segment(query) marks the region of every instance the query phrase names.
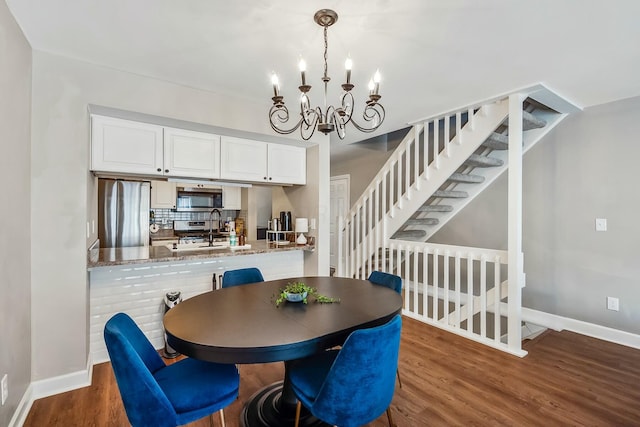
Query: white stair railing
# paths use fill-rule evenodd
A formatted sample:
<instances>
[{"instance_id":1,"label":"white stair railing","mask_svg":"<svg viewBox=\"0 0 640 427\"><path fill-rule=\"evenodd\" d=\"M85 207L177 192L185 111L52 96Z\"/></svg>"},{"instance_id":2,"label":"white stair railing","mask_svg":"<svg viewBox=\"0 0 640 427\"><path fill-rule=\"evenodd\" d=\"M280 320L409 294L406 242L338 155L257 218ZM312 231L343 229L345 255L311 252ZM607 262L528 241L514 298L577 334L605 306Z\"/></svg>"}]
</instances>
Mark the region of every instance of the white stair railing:
<instances>
[{"instance_id":1,"label":"white stair railing","mask_svg":"<svg viewBox=\"0 0 640 427\"><path fill-rule=\"evenodd\" d=\"M521 303L518 292L515 298L509 294L509 288L507 284L507 251L436 244L397 240L389 240L388 271L400 276L403 280L404 315L466 337L498 349L523 357L527 352L522 350L520 340L509 341L508 327L512 322L511 316L517 316L516 323L520 325L521 313Z\"/></svg>"},{"instance_id":2,"label":"white stair railing","mask_svg":"<svg viewBox=\"0 0 640 427\"><path fill-rule=\"evenodd\" d=\"M339 239L337 274L341 276L365 278L374 270L387 262L383 244L450 176L508 115L508 103L502 100L467 107L424 120L414 126L380 170L343 220L339 220Z\"/></svg>"}]
</instances>

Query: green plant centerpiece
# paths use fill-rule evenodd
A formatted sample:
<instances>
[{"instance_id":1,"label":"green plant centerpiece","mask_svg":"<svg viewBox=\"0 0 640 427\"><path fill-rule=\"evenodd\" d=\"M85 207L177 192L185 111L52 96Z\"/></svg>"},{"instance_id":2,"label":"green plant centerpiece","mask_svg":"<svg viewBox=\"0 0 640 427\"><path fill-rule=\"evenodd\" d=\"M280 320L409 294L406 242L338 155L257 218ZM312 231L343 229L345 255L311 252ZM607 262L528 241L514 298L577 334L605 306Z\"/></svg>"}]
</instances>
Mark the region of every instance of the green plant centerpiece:
<instances>
[{"instance_id":1,"label":"green plant centerpiece","mask_svg":"<svg viewBox=\"0 0 640 427\"><path fill-rule=\"evenodd\" d=\"M289 282L285 287L280 289L280 292L275 300L275 305L278 306L285 301L308 303L308 298L313 297L317 303L331 303L340 302L340 298L333 298L318 293L317 289L309 286L302 282Z\"/></svg>"}]
</instances>

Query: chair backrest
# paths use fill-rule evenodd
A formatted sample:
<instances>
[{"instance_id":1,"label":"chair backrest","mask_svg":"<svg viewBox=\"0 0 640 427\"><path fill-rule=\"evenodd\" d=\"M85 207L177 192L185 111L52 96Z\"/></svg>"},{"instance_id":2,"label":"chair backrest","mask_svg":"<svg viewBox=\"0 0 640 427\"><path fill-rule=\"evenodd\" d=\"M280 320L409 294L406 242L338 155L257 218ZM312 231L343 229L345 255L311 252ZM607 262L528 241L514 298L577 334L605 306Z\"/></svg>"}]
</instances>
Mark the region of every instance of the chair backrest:
<instances>
[{"instance_id":1,"label":"chair backrest","mask_svg":"<svg viewBox=\"0 0 640 427\"><path fill-rule=\"evenodd\" d=\"M324 422L343 427L360 426L378 418L390 406L394 393L401 332L401 317L397 314L392 320L378 327L357 330L351 333L340 350L323 384L313 405L313 412L321 415Z\"/></svg>"},{"instance_id":2,"label":"chair backrest","mask_svg":"<svg viewBox=\"0 0 640 427\"><path fill-rule=\"evenodd\" d=\"M261 272L258 268L242 268L244 269L230 270L225 272L222 279L222 288L246 284L250 283L263 282L264 280L263 276Z\"/></svg>"},{"instance_id":3,"label":"chair backrest","mask_svg":"<svg viewBox=\"0 0 640 427\"><path fill-rule=\"evenodd\" d=\"M119 389L129 421L134 426L155 426L176 425L177 415L172 405L152 375L166 366L152 345L135 323L129 316L123 313L117 313L106 323L104 331L104 338Z\"/></svg>"},{"instance_id":4,"label":"chair backrest","mask_svg":"<svg viewBox=\"0 0 640 427\"><path fill-rule=\"evenodd\" d=\"M392 274L384 272L377 271L373 271L370 275L368 279L371 282L375 284L385 286L389 288L393 289L400 294L402 290L402 280L399 276Z\"/></svg>"}]
</instances>

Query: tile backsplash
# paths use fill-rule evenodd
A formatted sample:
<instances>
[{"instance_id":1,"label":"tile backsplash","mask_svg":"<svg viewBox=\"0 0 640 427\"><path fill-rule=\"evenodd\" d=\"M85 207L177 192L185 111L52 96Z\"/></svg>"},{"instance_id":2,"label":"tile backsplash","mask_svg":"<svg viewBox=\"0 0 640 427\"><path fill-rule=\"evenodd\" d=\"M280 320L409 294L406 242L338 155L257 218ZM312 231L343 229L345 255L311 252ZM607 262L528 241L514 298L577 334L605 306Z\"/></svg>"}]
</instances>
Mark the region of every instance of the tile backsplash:
<instances>
[{"instance_id":1,"label":"tile backsplash","mask_svg":"<svg viewBox=\"0 0 640 427\"><path fill-rule=\"evenodd\" d=\"M189 220L194 221L209 220L209 212L180 212L170 209L151 209L152 214L151 216L155 218L155 223L159 225L163 229L169 229L173 228L173 220ZM221 210L221 218L223 222L229 217L234 220L238 216L242 217L241 213L246 211L230 210Z\"/></svg>"}]
</instances>

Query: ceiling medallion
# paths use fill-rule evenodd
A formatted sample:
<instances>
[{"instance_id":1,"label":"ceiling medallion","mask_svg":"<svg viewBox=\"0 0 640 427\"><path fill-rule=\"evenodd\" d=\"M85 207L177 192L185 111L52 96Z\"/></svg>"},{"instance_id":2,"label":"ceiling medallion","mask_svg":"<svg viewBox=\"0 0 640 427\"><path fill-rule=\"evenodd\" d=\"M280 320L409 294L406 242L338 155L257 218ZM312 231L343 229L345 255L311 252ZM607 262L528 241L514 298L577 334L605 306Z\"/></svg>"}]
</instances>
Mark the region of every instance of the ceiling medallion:
<instances>
[{"instance_id":1,"label":"ceiling medallion","mask_svg":"<svg viewBox=\"0 0 640 427\"><path fill-rule=\"evenodd\" d=\"M372 132L379 128L385 117L385 109L379 102L381 97L379 94L380 74L377 70L369 84L369 98L366 102L362 116L364 123L360 125L352 118L354 101L351 91L354 87L351 81L352 62L350 58L346 59L345 64L346 74L345 83L341 85L343 91L340 97L340 106L327 105L327 87L330 79L328 75L327 58L328 43L327 38L327 28L336 23L338 19L337 13L329 9L321 9L314 14L314 21L324 28L324 74L321 79L324 84L324 106L310 107L309 93L312 86L306 83L306 64L303 58L299 61L299 68L301 73L300 98L300 118L294 126L285 130L278 125L286 125L289 121L289 112L284 102L284 97L280 95L277 74L272 74L272 81L274 94L272 98L273 104L269 111L270 124L274 131L281 134L290 134L299 129L303 139L307 140L312 137L316 129L325 134L336 131L340 139L344 139L346 126L349 122L357 129L363 132Z\"/></svg>"}]
</instances>

